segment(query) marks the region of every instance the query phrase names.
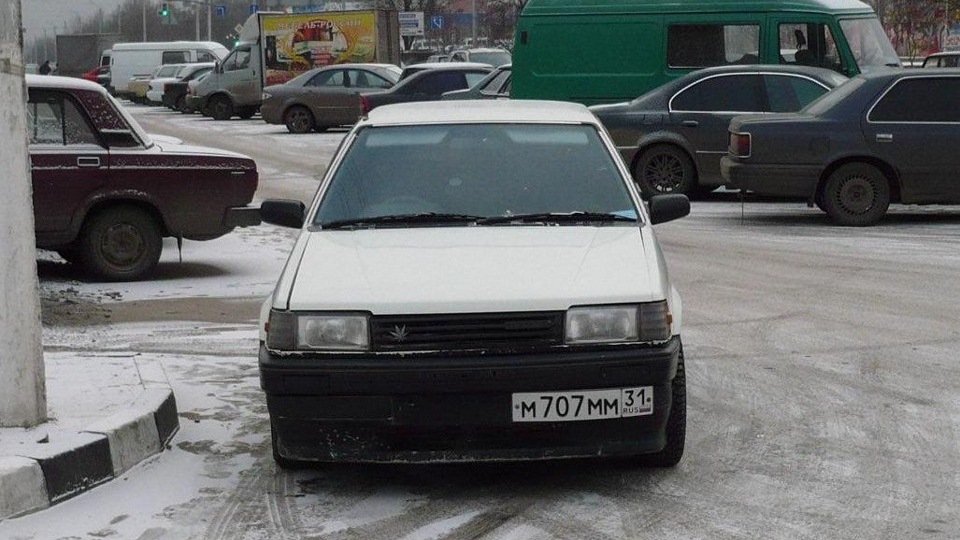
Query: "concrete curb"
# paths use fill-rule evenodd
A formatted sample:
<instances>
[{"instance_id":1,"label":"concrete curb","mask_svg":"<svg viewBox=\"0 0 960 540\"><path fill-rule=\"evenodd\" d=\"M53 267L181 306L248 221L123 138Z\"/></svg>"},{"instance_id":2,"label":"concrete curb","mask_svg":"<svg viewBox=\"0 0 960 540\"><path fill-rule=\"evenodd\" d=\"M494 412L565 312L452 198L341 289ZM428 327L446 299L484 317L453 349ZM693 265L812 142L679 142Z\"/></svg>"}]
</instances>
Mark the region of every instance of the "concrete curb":
<instances>
[{"instance_id":1,"label":"concrete curb","mask_svg":"<svg viewBox=\"0 0 960 540\"><path fill-rule=\"evenodd\" d=\"M142 392L129 409L94 422L81 432L62 434L52 441L28 445L18 451L16 456L0 457L0 520L21 515L42 509L95 487L119 476L140 462L162 451L180 428L175 398L171 388L149 387Z\"/></svg>"}]
</instances>

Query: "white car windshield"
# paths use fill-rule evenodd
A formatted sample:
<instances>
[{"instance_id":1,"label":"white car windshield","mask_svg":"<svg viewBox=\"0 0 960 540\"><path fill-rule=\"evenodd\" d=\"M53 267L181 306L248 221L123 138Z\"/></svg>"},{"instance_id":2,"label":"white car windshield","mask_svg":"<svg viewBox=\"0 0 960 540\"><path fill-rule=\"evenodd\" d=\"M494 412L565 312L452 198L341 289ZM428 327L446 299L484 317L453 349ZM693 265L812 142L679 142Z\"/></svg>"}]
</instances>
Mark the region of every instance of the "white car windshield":
<instances>
[{"instance_id":1,"label":"white car windshield","mask_svg":"<svg viewBox=\"0 0 960 540\"><path fill-rule=\"evenodd\" d=\"M333 176L313 220L314 225L325 226L338 222L395 216L434 216L467 218L458 221L485 224L508 224L513 216L527 216L528 222L518 217L517 223L543 222L570 223L589 221L636 224L638 214L625 181L595 127L582 125L503 124L439 124L414 126L370 127L360 130Z\"/></svg>"}]
</instances>

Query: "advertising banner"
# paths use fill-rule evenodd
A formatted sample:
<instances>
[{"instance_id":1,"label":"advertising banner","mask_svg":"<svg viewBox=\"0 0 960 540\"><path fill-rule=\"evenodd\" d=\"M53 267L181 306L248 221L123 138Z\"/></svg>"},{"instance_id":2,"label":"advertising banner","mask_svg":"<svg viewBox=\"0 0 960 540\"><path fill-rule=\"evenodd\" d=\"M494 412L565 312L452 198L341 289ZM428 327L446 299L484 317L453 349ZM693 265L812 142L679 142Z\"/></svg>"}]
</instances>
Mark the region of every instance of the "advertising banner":
<instances>
[{"instance_id":1,"label":"advertising banner","mask_svg":"<svg viewBox=\"0 0 960 540\"><path fill-rule=\"evenodd\" d=\"M281 84L310 69L338 63L357 62L373 62L376 58L376 40L375 13L371 11L351 11L302 14L283 14L264 16L262 22L266 85Z\"/></svg>"}]
</instances>

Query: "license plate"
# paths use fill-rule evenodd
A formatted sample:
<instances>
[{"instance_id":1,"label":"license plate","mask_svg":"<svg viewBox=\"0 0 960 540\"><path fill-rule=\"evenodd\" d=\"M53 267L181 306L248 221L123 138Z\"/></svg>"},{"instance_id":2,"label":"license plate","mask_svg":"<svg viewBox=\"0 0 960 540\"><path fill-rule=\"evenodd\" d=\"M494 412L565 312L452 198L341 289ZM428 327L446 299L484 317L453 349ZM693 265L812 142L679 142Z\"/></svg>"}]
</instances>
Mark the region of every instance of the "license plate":
<instances>
[{"instance_id":1,"label":"license plate","mask_svg":"<svg viewBox=\"0 0 960 540\"><path fill-rule=\"evenodd\" d=\"M512 394L512 422L547 422L596 420L651 415L653 411L653 386L574 391L517 393Z\"/></svg>"}]
</instances>

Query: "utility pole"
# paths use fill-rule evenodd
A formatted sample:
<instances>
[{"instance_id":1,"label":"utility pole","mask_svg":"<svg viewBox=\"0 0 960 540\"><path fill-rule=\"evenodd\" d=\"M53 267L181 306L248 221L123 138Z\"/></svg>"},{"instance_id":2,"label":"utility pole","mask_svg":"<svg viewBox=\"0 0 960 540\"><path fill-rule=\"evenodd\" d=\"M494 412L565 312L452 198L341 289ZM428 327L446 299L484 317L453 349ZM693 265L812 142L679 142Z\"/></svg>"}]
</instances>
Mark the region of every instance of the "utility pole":
<instances>
[{"instance_id":1,"label":"utility pole","mask_svg":"<svg viewBox=\"0 0 960 540\"><path fill-rule=\"evenodd\" d=\"M0 163L4 163L7 179L5 187L6 196L0 206L0 257L4 262L3 278L0 282L0 362L0 427L32 427L45 421L47 412L44 365L43 360L32 198L28 159L26 117L26 89L24 79L20 0L12 0L12 4L0 10L0 94L6 97L0 101L0 115L4 120L0 125Z\"/></svg>"},{"instance_id":2,"label":"utility pole","mask_svg":"<svg viewBox=\"0 0 960 540\"><path fill-rule=\"evenodd\" d=\"M145 42L147 41L147 0L142 0L142 41Z\"/></svg>"},{"instance_id":3,"label":"utility pole","mask_svg":"<svg viewBox=\"0 0 960 540\"><path fill-rule=\"evenodd\" d=\"M472 0L472 42L471 47L477 47L477 17L476 0Z\"/></svg>"}]
</instances>

